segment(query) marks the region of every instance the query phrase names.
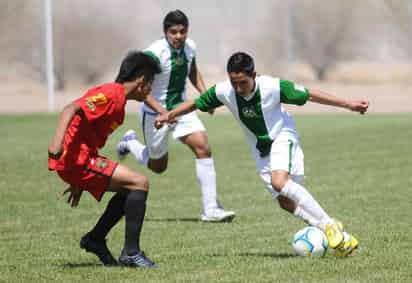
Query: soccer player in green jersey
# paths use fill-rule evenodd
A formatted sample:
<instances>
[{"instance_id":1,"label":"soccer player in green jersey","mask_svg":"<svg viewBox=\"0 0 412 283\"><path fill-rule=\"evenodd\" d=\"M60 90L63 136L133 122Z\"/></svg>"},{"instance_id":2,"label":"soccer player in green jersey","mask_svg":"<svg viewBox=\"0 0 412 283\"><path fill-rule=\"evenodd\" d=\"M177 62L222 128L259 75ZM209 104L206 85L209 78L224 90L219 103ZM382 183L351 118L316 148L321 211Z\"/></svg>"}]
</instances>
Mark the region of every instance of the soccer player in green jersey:
<instances>
[{"instance_id":1,"label":"soccer player in green jersey","mask_svg":"<svg viewBox=\"0 0 412 283\"><path fill-rule=\"evenodd\" d=\"M165 37L152 43L144 52L154 58L159 64L161 68L161 73L156 75L153 84L152 92L140 109L139 114L143 136L146 145L140 144L133 130L128 130L116 147L120 158L125 157L129 152L133 154L137 160L154 172L161 173L166 170L168 162L168 137L171 132L173 137L189 147L196 157L196 174L198 178L202 195L202 207L201 220L213 222L230 221L235 217L234 211L225 211L217 200L216 183L216 174L213 160L205 128L195 112L189 113L181 117L172 125L166 125L158 130L154 126L154 121L157 115L173 109L186 100L186 83L187 77L200 94L207 90L196 63L196 46L193 40L187 37L189 24L187 16L179 9L168 13L164 19L163 26Z\"/></svg>"},{"instance_id":2,"label":"soccer player in green jersey","mask_svg":"<svg viewBox=\"0 0 412 283\"><path fill-rule=\"evenodd\" d=\"M347 100L339 98L321 91L306 88L289 81L267 76L257 76L254 67L253 58L245 53L239 52L232 55L228 61L227 68L229 79L210 88L194 101L187 101L171 111L158 116L155 123L158 128L166 123L170 123L179 116L196 110L207 111L223 105L227 107L237 120L244 131L253 153L259 174L272 196L278 200L280 207L300 218L311 225L319 228L325 232L330 245L338 256L346 256L359 246L358 240L343 230L343 225L329 216L309 192L306 188L299 184L303 179L304 173L303 153L293 119L282 107L282 103L289 104L302 105L309 101L348 109L363 114L367 111L369 105L368 101L360 100Z\"/></svg>"}]
</instances>

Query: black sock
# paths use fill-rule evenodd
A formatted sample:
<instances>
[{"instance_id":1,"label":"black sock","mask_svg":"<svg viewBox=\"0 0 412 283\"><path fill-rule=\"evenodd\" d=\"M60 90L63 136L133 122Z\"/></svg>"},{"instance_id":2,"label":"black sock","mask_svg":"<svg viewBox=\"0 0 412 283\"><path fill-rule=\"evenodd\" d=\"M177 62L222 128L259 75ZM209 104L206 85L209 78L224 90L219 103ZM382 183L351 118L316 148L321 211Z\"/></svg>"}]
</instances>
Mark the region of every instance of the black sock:
<instances>
[{"instance_id":1,"label":"black sock","mask_svg":"<svg viewBox=\"0 0 412 283\"><path fill-rule=\"evenodd\" d=\"M114 227L124 214L124 210L127 193L116 193L111 199L108 204L104 212L93 229L89 233L90 237L95 240L103 240L108 234L112 227Z\"/></svg>"},{"instance_id":2,"label":"black sock","mask_svg":"<svg viewBox=\"0 0 412 283\"><path fill-rule=\"evenodd\" d=\"M140 233L142 228L143 222L145 215L146 206L147 192L140 190L135 190L129 192L126 199L125 206L126 229L125 234L125 250L128 255L133 255L140 251Z\"/></svg>"}]
</instances>

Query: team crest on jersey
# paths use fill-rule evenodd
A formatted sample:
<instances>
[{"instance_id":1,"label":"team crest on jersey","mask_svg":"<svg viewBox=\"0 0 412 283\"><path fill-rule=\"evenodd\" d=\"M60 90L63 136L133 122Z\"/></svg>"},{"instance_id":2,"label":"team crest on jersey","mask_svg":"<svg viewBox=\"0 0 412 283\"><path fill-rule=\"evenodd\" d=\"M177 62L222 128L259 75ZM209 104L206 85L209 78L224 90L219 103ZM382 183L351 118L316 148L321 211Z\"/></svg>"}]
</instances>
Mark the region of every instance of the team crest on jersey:
<instances>
[{"instance_id":1,"label":"team crest on jersey","mask_svg":"<svg viewBox=\"0 0 412 283\"><path fill-rule=\"evenodd\" d=\"M108 165L107 161L103 159L97 159L95 165L98 168L103 169L107 167Z\"/></svg>"},{"instance_id":2,"label":"team crest on jersey","mask_svg":"<svg viewBox=\"0 0 412 283\"><path fill-rule=\"evenodd\" d=\"M182 66L185 62L183 56L178 56L176 59L176 65L178 66Z\"/></svg>"},{"instance_id":3,"label":"team crest on jersey","mask_svg":"<svg viewBox=\"0 0 412 283\"><path fill-rule=\"evenodd\" d=\"M254 107L252 106L248 107L243 107L241 111L243 116L247 118L254 118L258 117L258 115L255 111Z\"/></svg>"}]
</instances>

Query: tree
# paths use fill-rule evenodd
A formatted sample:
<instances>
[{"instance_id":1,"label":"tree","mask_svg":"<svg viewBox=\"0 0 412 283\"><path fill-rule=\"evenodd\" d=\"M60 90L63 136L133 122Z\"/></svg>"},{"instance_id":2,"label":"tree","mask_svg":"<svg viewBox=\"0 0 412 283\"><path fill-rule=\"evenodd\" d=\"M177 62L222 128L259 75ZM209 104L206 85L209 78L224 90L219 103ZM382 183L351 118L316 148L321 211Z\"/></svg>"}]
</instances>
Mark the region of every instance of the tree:
<instances>
[{"instance_id":1,"label":"tree","mask_svg":"<svg viewBox=\"0 0 412 283\"><path fill-rule=\"evenodd\" d=\"M89 1L85 2L81 1L65 1L56 3L54 18L55 60L56 64L55 69L55 73L57 81L57 87L61 89L65 87L67 80L72 79L79 79L87 83L92 83L114 65L117 64L119 59L130 44L130 39L133 35L123 29L128 26L126 20L124 25L118 23L123 18L118 15L112 16L107 5L102 5L101 1ZM131 30L135 30L134 26Z\"/></svg>"},{"instance_id":2,"label":"tree","mask_svg":"<svg viewBox=\"0 0 412 283\"><path fill-rule=\"evenodd\" d=\"M386 0L385 3L391 14L391 22L394 26L398 33L398 40L408 56L412 56L412 1L396 0Z\"/></svg>"},{"instance_id":3,"label":"tree","mask_svg":"<svg viewBox=\"0 0 412 283\"><path fill-rule=\"evenodd\" d=\"M350 49L346 49L349 36L350 38L352 13L355 8L352 1L329 1L326 5L326 1L316 0L307 0L296 3L294 1L290 11L291 22L293 23L291 29L294 51L296 56L311 65L315 72L318 79L323 80L327 71L338 61L343 58L351 55Z\"/></svg>"}]
</instances>

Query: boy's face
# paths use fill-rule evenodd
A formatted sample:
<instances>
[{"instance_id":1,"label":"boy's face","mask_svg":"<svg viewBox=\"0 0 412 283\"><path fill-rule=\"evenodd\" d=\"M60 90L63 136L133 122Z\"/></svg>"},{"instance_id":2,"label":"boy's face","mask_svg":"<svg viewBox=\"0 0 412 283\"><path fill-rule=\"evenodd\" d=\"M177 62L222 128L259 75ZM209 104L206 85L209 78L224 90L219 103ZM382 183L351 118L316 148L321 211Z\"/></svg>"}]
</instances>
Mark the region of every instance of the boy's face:
<instances>
[{"instance_id":1,"label":"boy's face","mask_svg":"<svg viewBox=\"0 0 412 283\"><path fill-rule=\"evenodd\" d=\"M253 92L255 85L255 78L256 74L255 73L251 76L243 72L231 72L230 74L229 72L229 77L231 84L235 91L237 95L239 95L243 97L247 96Z\"/></svg>"},{"instance_id":2,"label":"boy's face","mask_svg":"<svg viewBox=\"0 0 412 283\"><path fill-rule=\"evenodd\" d=\"M182 48L184 46L187 36L187 28L182 25L178 24L180 25L174 25L168 28L166 32L166 38L169 43L173 48L178 49Z\"/></svg>"},{"instance_id":3,"label":"boy's face","mask_svg":"<svg viewBox=\"0 0 412 283\"><path fill-rule=\"evenodd\" d=\"M136 100L140 102L145 100L146 98L150 93L152 88L153 78L146 78L144 74L136 79L136 88L135 90Z\"/></svg>"}]
</instances>

